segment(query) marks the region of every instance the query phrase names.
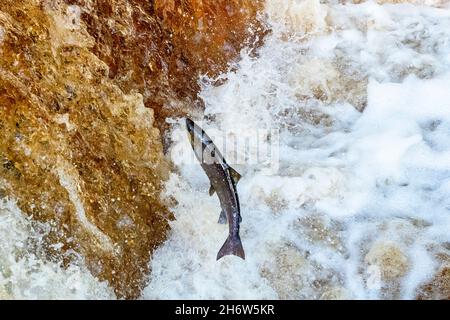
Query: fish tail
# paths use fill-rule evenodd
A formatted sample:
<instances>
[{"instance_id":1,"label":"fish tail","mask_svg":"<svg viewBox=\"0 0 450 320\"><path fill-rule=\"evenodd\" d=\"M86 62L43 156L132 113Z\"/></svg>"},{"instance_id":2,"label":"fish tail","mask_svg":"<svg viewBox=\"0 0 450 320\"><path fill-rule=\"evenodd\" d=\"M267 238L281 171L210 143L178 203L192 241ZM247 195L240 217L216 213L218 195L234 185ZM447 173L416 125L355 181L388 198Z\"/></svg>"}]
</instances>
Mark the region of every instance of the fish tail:
<instances>
[{"instance_id":1,"label":"fish tail","mask_svg":"<svg viewBox=\"0 0 450 320\"><path fill-rule=\"evenodd\" d=\"M228 236L227 240L225 242L222 247L219 251L217 255L217 261L221 258L226 255L234 255L239 257L243 259L245 259L245 255L243 247L239 236L235 237Z\"/></svg>"}]
</instances>

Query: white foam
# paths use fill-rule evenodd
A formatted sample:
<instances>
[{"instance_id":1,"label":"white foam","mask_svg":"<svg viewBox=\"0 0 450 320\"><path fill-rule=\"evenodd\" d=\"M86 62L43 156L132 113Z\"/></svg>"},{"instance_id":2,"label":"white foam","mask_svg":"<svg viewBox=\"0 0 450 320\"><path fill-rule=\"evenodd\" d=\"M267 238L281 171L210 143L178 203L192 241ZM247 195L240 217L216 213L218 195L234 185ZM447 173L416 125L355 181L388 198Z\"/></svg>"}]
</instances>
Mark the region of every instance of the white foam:
<instances>
[{"instance_id":1,"label":"white foam","mask_svg":"<svg viewBox=\"0 0 450 320\"><path fill-rule=\"evenodd\" d=\"M34 222L24 216L13 200L0 199L0 231L2 238L0 245L0 299L111 299L115 297L114 292L105 282L101 282L90 274L80 258L68 267L63 267L60 262L47 260L42 252L42 241L43 237L50 226ZM55 244L55 250L59 246Z\"/></svg>"},{"instance_id":2,"label":"white foam","mask_svg":"<svg viewBox=\"0 0 450 320\"><path fill-rule=\"evenodd\" d=\"M142 298L318 298L330 292L344 292L352 298L414 298L419 285L431 277L438 265L435 254L447 250L441 245L450 240L450 145L449 141L450 115L450 11L408 4L381 5L371 2L358 5L321 4L317 1L283 1L278 11L279 1L267 0L267 11L273 30L255 58L243 52L236 71L221 75L228 80L218 87L204 81L200 95L206 106L205 113L212 121L200 123L213 139L229 134L240 136L254 128L279 130L279 172L268 175L265 164L250 167L240 164L235 167L244 175L238 185L243 220L240 232L247 258L226 257L216 262L215 257L227 234L227 227L216 223L220 209L218 198L208 196L208 181L198 164L192 161L192 152L184 131L183 122L173 122L173 144L171 156L178 170L166 184L167 194L176 198L177 204L172 208L177 220L171 223L172 231L166 243L156 251L151 262L151 278ZM380 280L379 288L368 287L371 270L365 259L371 248L378 243L394 243L408 262L405 274L398 272L400 279ZM296 19L310 11L309 20ZM356 111L367 106L362 114Z\"/></svg>"}]
</instances>

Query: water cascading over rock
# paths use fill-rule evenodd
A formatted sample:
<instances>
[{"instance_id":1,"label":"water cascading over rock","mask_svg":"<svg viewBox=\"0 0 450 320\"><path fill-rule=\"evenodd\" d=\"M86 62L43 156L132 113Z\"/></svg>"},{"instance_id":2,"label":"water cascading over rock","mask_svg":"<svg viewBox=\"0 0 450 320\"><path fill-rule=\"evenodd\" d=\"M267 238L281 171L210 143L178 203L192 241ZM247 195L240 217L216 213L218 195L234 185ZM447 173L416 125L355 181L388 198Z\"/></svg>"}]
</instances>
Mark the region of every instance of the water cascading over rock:
<instances>
[{"instance_id":1,"label":"water cascading over rock","mask_svg":"<svg viewBox=\"0 0 450 320\"><path fill-rule=\"evenodd\" d=\"M164 156L162 135L167 117L182 115L202 106L197 102L198 74L216 75L226 69L229 61L237 58L242 47L259 38L248 30L259 28L256 22L259 1L211 1L65 0L3 0L0 7L0 197L14 199L21 211L36 221L50 226L43 240L44 256L50 261L61 261L68 267L75 255L81 255L93 275L110 283L118 297L133 298L138 296L149 272L148 263L152 252L165 238L171 214L159 196L171 166Z\"/></svg>"}]
</instances>

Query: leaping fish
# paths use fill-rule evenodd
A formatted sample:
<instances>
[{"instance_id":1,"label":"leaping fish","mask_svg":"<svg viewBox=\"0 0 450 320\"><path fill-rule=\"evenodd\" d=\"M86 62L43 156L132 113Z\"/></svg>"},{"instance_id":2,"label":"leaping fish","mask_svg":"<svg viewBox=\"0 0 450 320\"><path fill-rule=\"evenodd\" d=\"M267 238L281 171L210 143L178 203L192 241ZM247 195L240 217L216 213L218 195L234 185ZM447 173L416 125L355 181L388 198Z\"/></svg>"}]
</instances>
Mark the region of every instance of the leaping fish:
<instances>
[{"instance_id":1,"label":"leaping fish","mask_svg":"<svg viewBox=\"0 0 450 320\"><path fill-rule=\"evenodd\" d=\"M209 179L211 184L209 194L212 195L216 192L220 202L222 210L219 219L218 223L229 223L229 234L227 239L217 254L217 260L226 255L235 255L245 260L245 255L239 234L240 224L241 220L239 199L236 188L237 183L241 177L239 173L229 166L209 136L196 124L191 120L187 118L186 123L191 145L196 156Z\"/></svg>"}]
</instances>

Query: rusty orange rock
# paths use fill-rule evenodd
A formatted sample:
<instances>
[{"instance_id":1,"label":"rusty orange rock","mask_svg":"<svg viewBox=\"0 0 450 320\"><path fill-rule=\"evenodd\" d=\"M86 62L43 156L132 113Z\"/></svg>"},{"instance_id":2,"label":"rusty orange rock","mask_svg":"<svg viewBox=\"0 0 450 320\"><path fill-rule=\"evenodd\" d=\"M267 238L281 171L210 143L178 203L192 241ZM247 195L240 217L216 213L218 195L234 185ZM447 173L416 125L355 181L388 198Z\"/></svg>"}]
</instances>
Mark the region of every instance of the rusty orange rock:
<instances>
[{"instance_id":1,"label":"rusty orange rock","mask_svg":"<svg viewBox=\"0 0 450 320\"><path fill-rule=\"evenodd\" d=\"M259 0L162 0L148 1L132 0L128 1L120 0L65 0L69 4L76 5L82 8L81 18L95 42L93 52L110 67L108 76L126 93L136 89L144 96L144 104L155 111L156 126L164 131L167 127L165 121L167 117L183 116L202 106L201 102L197 98L199 75L215 76L226 69L229 62L239 57L240 49L256 41L259 45L265 30L255 17L263 2Z\"/></svg>"},{"instance_id":2,"label":"rusty orange rock","mask_svg":"<svg viewBox=\"0 0 450 320\"><path fill-rule=\"evenodd\" d=\"M74 254L81 254L93 274L113 286L118 297L137 298L149 272L148 263L152 252L165 238L171 214L159 195L170 170L170 165L164 157L161 133L167 116L178 116L192 111L198 89L197 80L200 73L216 74L224 70L231 59L235 59L248 37L247 27L256 20L257 5L251 1L215 1L61 0L3 0L0 5L0 195L15 198L21 210L37 220L53 226L45 238L47 258L70 263ZM61 243L62 247L51 245Z\"/></svg>"}]
</instances>

